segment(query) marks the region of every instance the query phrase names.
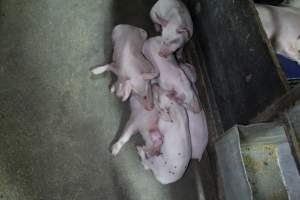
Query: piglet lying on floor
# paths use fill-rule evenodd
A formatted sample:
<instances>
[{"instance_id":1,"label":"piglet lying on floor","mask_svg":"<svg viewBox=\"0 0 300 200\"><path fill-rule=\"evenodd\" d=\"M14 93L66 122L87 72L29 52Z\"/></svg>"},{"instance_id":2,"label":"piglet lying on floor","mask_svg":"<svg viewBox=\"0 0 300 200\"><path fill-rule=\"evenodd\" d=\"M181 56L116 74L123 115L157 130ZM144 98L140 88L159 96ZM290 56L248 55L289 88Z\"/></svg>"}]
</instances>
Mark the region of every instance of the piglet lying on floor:
<instances>
[{"instance_id":1,"label":"piglet lying on floor","mask_svg":"<svg viewBox=\"0 0 300 200\"><path fill-rule=\"evenodd\" d=\"M154 67L156 67L159 72L158 82L159 86L165 90L170 91L169 96L171 98L181 105L182 105L193 112L197 113L200 112L200 106L198 102L198 99L192 87L191 83L186 75L180 67L173 54L171 54L165 57L161 57L156 53L159 51L161 40L162 42L162 37L158 36L154 37L148 39L144 44L143 49L143 53L148 60L152 63Z\"/></svg>"},{"instance_id":2,"label":"piglet lying on floor","mask_svg":"<svg viewBox=\"0 0 300 200\"><path fill-rule=\"evenodd\" d=\"M140 133L145 141L145 145L147 150L145 151L147 156L149 157L160 154L160 147L163 141L163 137L158 129L159 111L155 108L150 111L144 109L144 108L137 99L136 96L130 96L130 104L131 114L129 119L121 136L118 140L112 147L112 154L117 155L125 143L126 144L134 133Z\"/></svg>"},{"instance_id":3,"label":"piglet lying on floor","mask_svg":"<svg viewBox=\"0 0 300 200\"><path fill-rule=\"evenodd\" d=\"M300 65L300 9L296 8L288 7L280 7L272 6L268 5L256 4L256 8L259 14L260 19L268 37L271 41L274 48L276 52L291 59L295 61Z\"/></svg>"},{"instance_id":4,"label":"piglet lying on floor","mask_svg":"<svg viewBox=\"0 0 300 200\"><path fill-rule=\"evenodd\" d=\"M185 109L174 101L168 97L168 91L163 91L157 86L154 90L155 94L154 97L154 101L160 112L158 123L158 130L162 133L163 137L163 142L160 148L160 154L156 156L151 157L147 156L147 147L137 147L140 156L145 169L150 169L153 173L155 177L160 183L164 184L168 184L176 181L182 177L187 168L189 162L191 158L191 137L189 131L188 117Z\"/></svg>"},{"instance_id":5,"label":"piglet lying on floor","mask_svg":"<svg viewBox=\"0 0 300 200\"><path fill-rule=\"evenodd\" d=\"M152 91L151 92L150 80L159 75L154 72L154 68L144 57L141 52L143 45L144 41L147 39L147 35L146 31L140 28L129 25L117 25L114 29L112 34L112 38L114 46L113 58L113 62L104 66L100 66L92 70L92 74L100 74L106 71L111 71L119 78L112 88L113 92L115 89L117 96L122 97L123 101L127 100L132 92L137 95L138 100L144 105L145 109L150 110L153 108Z\"/></svg>"},{"instance_id":6,"label":"piglet lying on floor","mask_svg":"<svg viewBox=\"0 0 300 200\"><path fill-rule=\"evenodd\" d=\"M200 106L195 90L196 73L193 66L186 63L178 63L175 57L172 53L182 46L191 37L192 31L192 24L189 25L190 18L185 17L185 7L180 1L170 0L163 2L160 0L162 7L158 4L156 9L161 9L162 13L155 14L161 22L167 22L158 16L161 15L171 19L169 25L163 24L163 37L154 37L146 41L147 37L147 33L142 29L129 25L119 25L114 28L112 37L114 45L113 62L104 66L100 66L92 70L92 74L100 74L109 71L113 72L118 78L111 88L114 93L124 101L130 98L131 115L120 138L112 147L112 154L117 155L120 151L123 145L127 143L133 134L139 132L145 141L145 145L137 147L143 166L147 169L152 171L156 179L163 184L171 183L180 179L186 170L190 159L193 158L200 160L207 143L207 132L206 119L203 111ZM165 5L168 9L162 9ZM169 41L169 45L165 46Z\"/></svg>"},{"instance_id":7,"label":"piglet lying on floor","mask_svg":"<svg viewBox=\"0 0 300 200\"><path fill-rule=\"evenodd\" d=\"M192 37L193 33L193 23L190 15L188 10L184 4L179 0L158 0L151 10L150 16L155 25L157 31L162 31L162 39L159 54L160 56L165 57L177 51L177 58L182 60L182 49L185 43Z\"/></svg>"}]
</instances>

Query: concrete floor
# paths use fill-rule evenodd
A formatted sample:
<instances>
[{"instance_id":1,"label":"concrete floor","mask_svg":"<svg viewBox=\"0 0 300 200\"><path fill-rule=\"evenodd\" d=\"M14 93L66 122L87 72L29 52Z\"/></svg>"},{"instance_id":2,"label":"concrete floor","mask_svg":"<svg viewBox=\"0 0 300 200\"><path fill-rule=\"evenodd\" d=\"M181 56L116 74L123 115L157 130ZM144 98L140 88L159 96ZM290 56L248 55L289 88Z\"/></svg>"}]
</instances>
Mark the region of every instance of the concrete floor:
<instances>
[{"instance_id":1,"label":"concrete floor","mask_svg":"<svg viewBox=\"0 0 300 200\"><path fill-rule=\"evenodd\" d=\"M199 180L195 163L189 167L188 172L182 180L174 184L164 186L155 181L150 171L143 170L134 146L141 141L137 137L129 143L117 157L112 157L109 152L110 145L116 138L126 119L128 111L125 105L109 93L108 87L112 77L108 74L98 77L90 77L89 69L95 65L109 62L111 58L111 32L114 24L121 23L129 23L143 27L148 31L153 30L148 13L155 0L84 0L0 0L0 158L0 200L138 200L159 200L180 199L191 200L202 199L199 191Z\"/></svg>"}]
</instances>

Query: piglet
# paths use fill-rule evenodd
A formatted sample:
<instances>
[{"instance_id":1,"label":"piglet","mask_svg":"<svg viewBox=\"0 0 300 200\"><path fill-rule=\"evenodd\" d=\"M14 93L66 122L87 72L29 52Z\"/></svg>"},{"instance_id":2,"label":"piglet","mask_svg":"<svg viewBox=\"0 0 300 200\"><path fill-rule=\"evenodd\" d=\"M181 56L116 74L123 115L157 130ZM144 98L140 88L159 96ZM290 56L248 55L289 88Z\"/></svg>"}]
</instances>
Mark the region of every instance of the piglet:
<instances>
[{"instance_id":1,"label":"piglet","mask_svg":"<svg viewBox=\"0 0 300 200\"><path fill-rule=\"evenodd\" d=\"M154 99L158 98L158 100L154 100L154 102L158 102L160 113L158 123L158 128L163 136L163 142L160 148L160 155L157 155L149 157L147 155L147 148L139 146L137 149L142 163L146 169L150 169L153 173L155 177L160 183L164 184L168 184L176 181L181 178L186 170L188 165L191 158L191 137L189 132L188 121L188 117L185 108L180 105L168 97L168 91L158 89L159 91L159 96L155 95Z\"/></svg>"},{"instance_id":2,"label":"piglet","mask_svg":"<svg viewBox=\"0 0 300 200\"><path fill-rule=\"evenodd\" d=\"M191 137L192 149L192 158L197 160L200 161L202 157L202 155L207 145L208 141L208 131L207 122L204 110L202 108L199 113L195 113L189 110L187 110L188 117L189 121L189 128ZM188 63L180 63L180 67L184 70L187 76L190 80L193 88L197 96L198 96L198 91L195 84L196 80L196 71L193 65L191 65ZM199 101L199 105L201 106L201 104Z\"/></svg>"},{"instance_id":3,"label":"piglet","mask_svg":"<svg viewBox=\"0 0 300 200\"><path fill-rule=\"evenodd\" d=\"M182 49L185 43L192 37L193 33L193 23L189 12L185 5L179 0L158 0L156 4L153 7L150 12L150 16L154 24L157 31L162 31L162 39L160 47L159 56L166 57L171 54L177 51L177 58L182 60Z\"/></svg>"},{"instance_id":4,"label":"piglet","mask_svg":"<svg viewBox=\"0 0 300 200\"><path fill-rule=\"evenodd\" d=\"M272 6L268 5L256 4L256 8L259 14L260 19L268 37L271 41L274 48L276 52L285 56L295 61L300 65L300 9L289 7L280 7Z\"/></svg>"},{"instance_id":5,"label":"piglet","mask_svg":"<svg viewBox=\"0 0 300 200\"><path fill-rule=\"evenodd\" d=\"M198 99L187 76L179 66L176 60L174 55L171 54L166 57L162 57L157 54L159 50L161 41L162 41L162 37L158 36L154 37L148 39L144 44L143 49L143 53L145 56L153 65L159 72L158 83L163 90L172 91L167 95L171 98L188 109L196 113L200 112L201 108L198 102Z\"/></svg>"},{"instance_id":6,"label":"piglet","mask_svg":"<svg viewBox=\"0 0 300 200\"><path fill-rule=\"evenodd\" d=\"M126 144L134 133L140 133L143 138L145 142L145 153L147 157L149 157L160 154L160 148L163 141L163 137L158 128L159 111L157 109L153 109L150 111L146 110L141 104L135 95L130 96L130 106L131 112L130 117L121 136L118 140L112 147L112 154L117 155L125 143Z\"/></svg>"},{"instance_id":7,"label":"piglet","mask_svg":"<svg viewBox=\"0 0 300 200\"><path fill-rule=\"evenodd\" d=\"M153 66L145 59L141 52L144 42L147 38L147 34L145 30L134 26L122 24L116 26L113 30L112 36L114 53L113 51L113 62L109 64L103 66L99 66L91 71L94 74L100 74L106 71L110 71L114 73L118 78L117 82L114 85L111 90L112 92L116 91L118 97L122 97L122 101L126 101L129 97L132 92L138 96L139 101L143 103L144 107L148 110L151 110L153 107L152 95L150 83L150 80L157 76L159 74L155 74Z\"/></svg>"},{"instance_id":8,"label":"piglet","mask_svg":"<svg viewBox=\"0 0 300 200\"><path fill-rule=\"evenodd\" d=\"M192 158L197 160L200 161L207 145L208 141L208 131L207 122L204 110L202 108L199 113L195 113L189 110L187 110L188 117L189 121L189 129L191 137L192 151ZM194 89L196 95L198 96L197 88L195 83L197 79L196 75L196 71L194 66L188 63L179 63L181 69L183 70L190 81L193 89ZM201 106L201 104L199 101L199 105Z\"/></svg>"},{"instance_id":9,"label":"piglet","mask_svg":"<svg viewBox=\"0 0 300 200\"><path fill-rule=\"evenodd\" d=\"M187 111L189 122L189 128L191 137L192 149L192 158L197 160L200 161L202 157L202 155L207 145L208 141L208 131L207 122L204 110L202 108L199 113L195 113L188 110ZM195 83L197 78L196 75L196 71L193 65L192 65L188 63L179 63L180 66L185 72L191 83L194 90L198 97L198 91ZM201 106L201 104L199 101L199 105Z\"/></svg>"}]
</instances>

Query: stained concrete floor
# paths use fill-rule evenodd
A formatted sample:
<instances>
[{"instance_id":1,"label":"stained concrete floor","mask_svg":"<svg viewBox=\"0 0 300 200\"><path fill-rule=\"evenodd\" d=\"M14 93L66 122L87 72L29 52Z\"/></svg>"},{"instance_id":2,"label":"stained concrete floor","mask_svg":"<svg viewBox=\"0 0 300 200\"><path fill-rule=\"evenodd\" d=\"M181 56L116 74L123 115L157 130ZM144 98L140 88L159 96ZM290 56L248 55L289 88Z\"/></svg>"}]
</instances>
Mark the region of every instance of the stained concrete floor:
<instances>
[{"instance_id":1,"label":"stained concrete floor","mask_svg":"<svg viewBox=\"0 0 300 200\"><path fill-rule=\"evenodd\" d=\"M0 200L141 200L159 200L180 199L191 200L202 199L199 188L199 177L196 172L194 164L190 166L188 172L180 182L166 186L162 185L155 181L151 172L143 170L134 146L141 141L137 137L128 143L120 154L115 158L110 155L109 148L126 120L128 114L127 105L121 104L120 100L110 94L108 88L111 78L109 74L97 77L90 77L89 68L98 64L103 64L109 62L111 58L111 32L114 25L120 23L128 23L142 27L149 31L153 30L148 13L155 0L84 0L0 0L0 187Z\"/></svg>"}]
</instances>

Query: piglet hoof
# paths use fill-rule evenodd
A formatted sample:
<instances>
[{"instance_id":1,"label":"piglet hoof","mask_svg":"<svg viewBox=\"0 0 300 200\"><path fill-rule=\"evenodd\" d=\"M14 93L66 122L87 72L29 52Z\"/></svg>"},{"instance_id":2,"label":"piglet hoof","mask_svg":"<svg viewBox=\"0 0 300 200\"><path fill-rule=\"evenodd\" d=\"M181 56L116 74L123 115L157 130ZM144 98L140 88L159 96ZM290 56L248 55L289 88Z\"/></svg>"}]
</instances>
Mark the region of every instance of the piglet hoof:
<instances>
[{"instance_id":1,"label":"piglet hoof","mask_svg":"<svg viewBox=\"0 0 300 200\"><path fill-rule=\"evenodd\" d=\"M140 146L136 146L136 148L140 157L142 160L146 159L145 153L143 149L144 148Z\"/></svg>"},{"instance_id":2,"label":"piglet hoof","mask_svg":"<svg viewBox=\"0 0 300 200\"><path fill-rule=\"evenodd\" d=\"M146 156L145 152L144 151L143 147L139 146L136 147L139 155L141 159L141 162L145 170L149 170L149 167L145 164Z\"/></svg>"},{"instance_id":3,"label":"piglet hoof","mask_svg":"<svg viewBox=\"0 0 300 200\"><path fill-rule=\"evenodd\" d=\"M141 162L145 170L149 170L150 168L146 165L144 161L142 160Z\"/></svg>"},{"instance_id":4,"label":"piglet hoof","mask_svg":"<svg viewBox=\"0 0 300 200\"><path fill-rule=\"evenodd\" d=\"M116 92L116 88L115 85L112 85L110 89L111 94L115 93Z\"/></svg>"},{"instance_id":5,"label":"piglet hoof","mask_svg":"<svg viewBox=\"0 0 300 200\"><path fill-rule=\"evenodd\" d=\"M112 147L112 152L111 152L113 156L116 156L118 154L122 147L122 144L118 142L116 142Z\"/></svg>"}]
</instances>

